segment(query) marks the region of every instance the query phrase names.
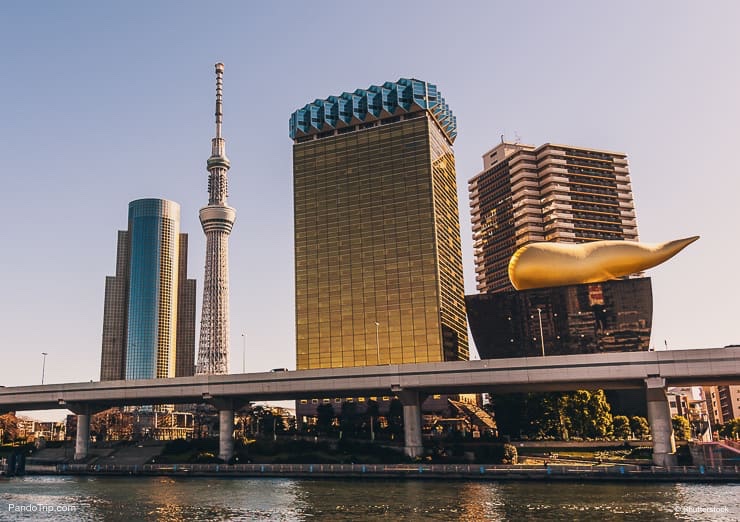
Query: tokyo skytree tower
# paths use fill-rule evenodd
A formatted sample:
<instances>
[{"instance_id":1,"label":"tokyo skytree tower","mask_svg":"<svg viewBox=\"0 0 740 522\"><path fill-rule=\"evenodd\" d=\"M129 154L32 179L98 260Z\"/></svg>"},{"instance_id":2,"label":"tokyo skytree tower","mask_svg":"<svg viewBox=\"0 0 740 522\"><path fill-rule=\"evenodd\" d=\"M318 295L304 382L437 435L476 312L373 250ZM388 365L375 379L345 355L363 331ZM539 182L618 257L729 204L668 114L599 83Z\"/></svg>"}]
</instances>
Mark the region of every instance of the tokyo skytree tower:
<instances>
[{"instance_id":1,"label":"tokyo skytree tower","mask_svg":"<svg viewBox=\"0 0 740 522\"><path fill-rule=\"evenodd\" d=\"M228 262L228 239L236 217L236 210L227 205L227 173L231 164L225 154L225 141L221 136L222 114L222 92L224 65L218 62L215 66L216 76L216 134L212 141L212 152L207 161L209 202L207 206L200 209L199 216L207 240L205 263L204 287L197 368L196 374L224 374L228 372L229 338L229 285Z\"/></svg>"}]
</instances>

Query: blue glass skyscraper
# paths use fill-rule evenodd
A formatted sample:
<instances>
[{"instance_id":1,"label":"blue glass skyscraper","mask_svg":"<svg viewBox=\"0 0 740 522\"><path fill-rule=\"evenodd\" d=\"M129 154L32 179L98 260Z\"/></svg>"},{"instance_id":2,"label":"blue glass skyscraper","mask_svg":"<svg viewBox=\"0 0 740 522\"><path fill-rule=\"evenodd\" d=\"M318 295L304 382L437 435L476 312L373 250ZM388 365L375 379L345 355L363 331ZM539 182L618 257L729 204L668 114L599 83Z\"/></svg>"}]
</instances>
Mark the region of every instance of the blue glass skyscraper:
<instances>
[{"instance_id":1,"label":"blue glass skyscraper","mask_svg":"<svg viewBox=\"0 0 740 522\"><path fill-rule=\"evenodd\" d=\"M187 235L180 233L180 206L172 201L157 199L140 199L129 203L128 231L119 232L117 271L116 276L107 278L103 334L103 351L101 365L101 380L165 378L193 374L194 367L195 293L195 280L187 280Z\"/></svg>"}]
</instances>

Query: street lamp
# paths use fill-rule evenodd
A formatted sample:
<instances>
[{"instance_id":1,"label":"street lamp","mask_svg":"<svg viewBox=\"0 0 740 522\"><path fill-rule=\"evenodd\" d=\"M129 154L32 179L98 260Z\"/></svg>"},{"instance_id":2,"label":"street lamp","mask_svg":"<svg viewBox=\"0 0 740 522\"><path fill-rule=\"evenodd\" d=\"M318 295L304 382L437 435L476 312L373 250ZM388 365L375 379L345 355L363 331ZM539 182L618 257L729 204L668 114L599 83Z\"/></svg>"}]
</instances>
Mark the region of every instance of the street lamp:
<instances>
[{"instance_id":1,"label":"street lamp","mask_svg":"<svg viewBox=\"0 0 740 522\"><path fill-rule=\"evenodd\" d=\"M44 384L45 376L45 364L46 358L48 354L47 352L42 352L43 359L42 366L42 378L41 382L42 386Z\"/></svg>"},{"instance_id":2,"label":"street lamp","mask_svg":"<svg viewBox=\"0 0 740 522\"><path fill-rule=\"evenodd\" d=\"M241 335L243 339L243 369L242 367L243 373L246 373L246 369L245 371L246 365L246 335L247 334L243 333Z\"/></svg>"},{"instance_id":3,"label":"street lamp","mask_svg":"<svg viewBox=\"0 0 740 522\"><path fill-rule=\"evenodd\" d=\"M543 333L541 308L537 308L539 323L541 346L542 355L544 358L545 354L545 350Z\"/></svg>"},{"instance_id":4,"label":"street lamp","mask_svg":"<svg viewBox=\"0 0 740 522\"><path fill-rule=\"evenodd\" d=\"M375 321L375 325L376 343L376 350L377 354L376 355L377 361L377 365L380 365L379 343L379 322Z\"/></svg>"}]
</instances>

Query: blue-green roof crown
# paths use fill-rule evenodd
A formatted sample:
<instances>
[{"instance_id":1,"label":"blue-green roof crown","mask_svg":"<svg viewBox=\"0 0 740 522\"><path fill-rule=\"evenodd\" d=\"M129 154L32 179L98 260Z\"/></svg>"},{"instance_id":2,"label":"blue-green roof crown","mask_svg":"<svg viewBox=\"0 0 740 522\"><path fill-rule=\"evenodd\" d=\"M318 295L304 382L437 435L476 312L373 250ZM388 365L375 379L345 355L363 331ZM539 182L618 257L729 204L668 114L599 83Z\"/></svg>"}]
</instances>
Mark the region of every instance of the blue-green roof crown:
<instances>
[{"instance_id":1,"label":"blue-green roof crown","mask_svg":"<svg viewBox=\"0 0 740 522\"><path fill-rule=\"evenodd\" d=\"M397 82L386 82L381 86L373 85L366 89L358 89L351 93L345 92L338 96L330 96L322 101L318 99L297 110L291 115L289 135L292 139L350 126L360 123L370 122L402 114L428 110L440 126L450 141L454 142L456 135L456 119L435 85L420 80L400 78Z\"/></svg>"}]
</instances>

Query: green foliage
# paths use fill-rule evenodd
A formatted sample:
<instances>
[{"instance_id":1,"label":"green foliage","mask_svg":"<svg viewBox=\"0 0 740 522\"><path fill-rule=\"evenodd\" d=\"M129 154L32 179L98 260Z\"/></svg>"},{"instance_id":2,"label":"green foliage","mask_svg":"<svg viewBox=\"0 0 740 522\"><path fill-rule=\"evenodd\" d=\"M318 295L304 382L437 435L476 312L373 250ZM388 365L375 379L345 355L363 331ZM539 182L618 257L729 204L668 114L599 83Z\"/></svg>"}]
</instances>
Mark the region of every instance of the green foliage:
<instances>
[{"instance_id":1,"label":"green foliage","mask_svg":"<svg viewBox=\"0 0 740 522\"><path fill-rule=\"evenodd\" d=\"M672 425L674 433L675 438L679 440L690 440L691 431L689 421L685 418L678 415L672 416Z\"/></svg>"},{"instance_id":2,"label":"green foliage","mask_svg":"<svg viewBox=\"0 0 740 522\"><path fill-rule=\"evenodd\" d=\"M529 395L524 393L513 393L509 394L492 394L490 397L491 401L487 409L494 414L499 434L515 438L528 433L529 427L527 412L527 400Z\"/></svg>"},{"instance_id":3,"label":"green foliage","mask_svg":"<svg viewBox=\"0 0 740 522\"><path fill-rule=\"evenodd\" d=\"M389 406L388 418L387 418L390 431L396 437L403 434L403 407L400 401L395 397L391 402Z\"/></svg>"},{"instance_id":4,"label":"green foliage","mask_svg":"<svg viewBox=\"0 0 740 522\"><path fill-rule=\"evenodd\" d=\"M567 439L569 424L565 422L564 414L564 405L563 398L564 394L558 393L542 393L540 394L530 394L527 403L527 409L529 429L530 436L541 439L544 438L560 438Z\"/></svg>"},{"instance_id":5,"label":"green foliage","mask_svg":"<svg viewBox=\"0 0 740 522\"><path fill-rule=\"evenodd\" d=\"M360 414L358 412L357 403L353 402L344 402L343 401L339 418L340 427L343 437L354 437L358 434L362 419Z\"/></svg>"},{"instance_id":6,"label":"green foliage","mask_svg":"<svg viewBox=\"0 0 740 522\"><path fill-rule=\"evenodd\" d=\"M719 434L723 437L731 439L736 439L740 438L740 419L733 419L722 425L719 429Z\"/></svg>"},{"instance_id":7,"label":"green foliage","mask_svg":"<svg viewBox=\"0 0 740 522\"><path fill-rule=\"evenodd\" d=\"M331 431L333 421L335 417L333 407L330 403L323 403L317 407L317 431L322 434L329 434Z\"/></svg>"},{"instance_id":8,"label":"green foliage","mask_svg":"<svg viewBox=\"0 0 740 522\"><path fill-rule=\"evenodd\" d=\"M689 445L681 445L676 448L676 453L677 465L684 466L688 466L693 464L693 462L690 451Z\"/></svg>"},{"instance_id":9,"label":"green foliage","mask_svg":"<svg viewBox=\"0 0 740 522\"><path fill-rule=\"evenodd\" d=\"M364 414L362 418L362 430L364 435L370 438L372 433L373 434L377 435L380 430L380 423L379 419L380 415L379 404L374 400L371 399L367 401L367 406Z\"/></svg>"},{"instance_id":10,"label":"green foliage","mask_svg":"<svg viewBox=\"0 0 740 522\"><path fill-rule=\"evenodd\" d=\"M602 390L592 392L581 390L571 393L541 393L492 395L492 406L500 434L515 437L524 437L540 439L601 438L608 436L611 432L612 426L611 409Z\"/></svg>"},{"instance_id":11,"label":"green foliage","mask_svg":"<svg viewBox=\"0 0 740 522\"><path fill-rule=\"evenodd\" d=\"M496 464L517 464L518 456L517 448L511 444L486 444L475 448L475 462L479 463ZM459 456L463 454L462 446L452 450L453 455Z\"/></svg>"},{"instance_id":12,"label":"green foliage","mask_svg":"<svg viewBox=\"0 0 740 522\"><path fill-rule=\"evenodd\" d=\"M563 395L561 399L561 410L565 418L563 423L569 426L569 430L572 436L583 438L603 438L610 434L612 425L612 416L610 410L610 406L606 400L603 390L598 390L594 392L581 390Z\"/></svg>"},{"instance_id":13,"label":"green foliage","mask_svg":"<svg viewBox=\"0 0 740 522\"><path fill-rule=\"evenodd\" d=\"M190 450L193 445L184 439L176 439L171 441L167 442L162 452L164 454L179 454L184 453Z\"/></svg>"},{"instance_id":14,"label":"green foliage","mask_svg":"<svg viewBox=\"0 0 740 522\"><path fill-rule=\"evenodd\" d=\"M502 464L516 464L518 460L518 453L517 449L514 445L510 444L504 444L504 453L502 461Z\"/></svg>"},{"instance_id":15,"label":"green foliage","mask_svg":"<svg viewBox=\"0 0 740 522\"><path fill-rule=\"evenodd\" d=\"M4 415L0 415L0 432L2 436L0 444L11 442L16 439L18 435L17 424L17 418L12 412Z\"/></svg>"},{"instance_id":16,"label":"green foliage","mask_svg":"<svg viewBox=\"0 0 740 522\"><path fill-rule=\"evenodd\" d=\"M628 417L622 415L618 415L613 417L612 422L612 428L613 434L616 439L629 439L632 434L630 427L630 422Z\"/></svg>"},{"instance_id":17,"label":"green foliage","mask_svg":"<svg viewBox=\"0 0 740 522\"><path fill-rule=\"evenodd\" d=\"M630 418L630 428L634 437L639 440L646 440L650 434L649 424L647 420L643 417L638 416L634 416Z\"/></svg>"}]
</instances>

